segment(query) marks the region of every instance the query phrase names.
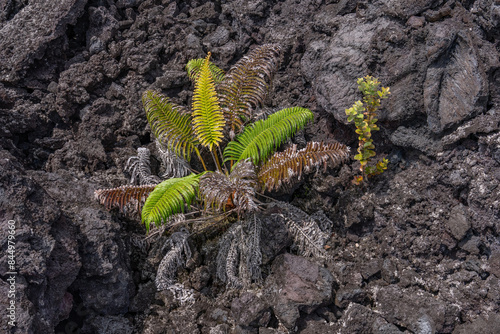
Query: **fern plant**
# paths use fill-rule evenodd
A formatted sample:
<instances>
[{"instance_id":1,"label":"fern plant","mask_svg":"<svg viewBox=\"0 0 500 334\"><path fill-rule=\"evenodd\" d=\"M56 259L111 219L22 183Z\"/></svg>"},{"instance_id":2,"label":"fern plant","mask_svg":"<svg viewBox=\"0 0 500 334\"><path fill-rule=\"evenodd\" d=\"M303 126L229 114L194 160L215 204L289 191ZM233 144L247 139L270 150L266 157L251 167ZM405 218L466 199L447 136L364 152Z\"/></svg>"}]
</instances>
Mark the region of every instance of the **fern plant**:
<instances>
[{"instance_id":1,"label":"fern plant","mask_svg":"<svg viewBox=\"0 0 500 334\"><path fill-rule=\"evenodd\" d=\"M213 216L227 218L232 216L234 221L246 222L251 231L249 247L242 249L233 236L226 247L234 263L226 266L222 275L238 286L234 265L237 257L244 260L253 280L260 275L260 249L260 222L252 213L259 209L262 202L258 199L261 191L273 191L292 184L306 173L316 170L322 165L326 168L328 161L336 166L348 158L349 148L339 143L309 142L302 150L293 145L282 152L277 152L280 147L313 120L313 114L310 110L297 106L280 110L261 120L257 111L264 101L274 74L277 69L280 49L274 45L262 45L239 61L226 73L210 61L210 52L205 58L188 61L186 69L195 86L190 109L176 104L160 93L150 90L143 92L142 99L148 121L156 141L165 172L170 178L156 184L148 184L156 178L147 175L150 171L149 164L143 161L149 151L140 151L139 157L130 159L132 179L146 180L140 186L133 185L96 191L96 198L109 209L115 207L124 210L130 207L138 211L142 205L141 218L148 232L152 224L172 226L178 213L185 213L191 217L184 220L184 224L205 221ZM171 277L171 272L179 263L180 248L174 248L177 252L164 261L161 268L170 268L163 277ZM302 235L310 237L312 228L303 228ZM196 171L193 157L197 160L204 171ZM290 228L302 229L296 224L286 222ZM169 278L167 285L174 282Z\"/></svg>"},{"instance_id":2,"label":"fern plant","mask_svg":"<svg viewBox=\"0 0 500 334\"><path fill-rule=\"evenodd\" d=\"M151 224L167 223L174 214L189 210L190 205L214 211L233 210L238 213L255 210L257 206L255 197L258 191L271 191L292 183L306 173L330 161L337 165L348 157L348 148L343 144L308 143L305 148L298 150L295 145L281 153L277 149L313 119L313 113L306 108L296 107L282 109L261 120L252 123L256 116L255 111L262 104L277 66L279 57L279 47L272 45L262 45L238 62L226 73L210 61L210 53L203 59L190 60L186 67L189 76L195 83L191 109L177 105L160 93L149 90L144 92L142 98L147 118L160 150L165 154L170 154L170 163L175 161L178 166L188 166L194 155L205 169L202 173L191 169L188 176L184 167L184 174L176 174L172 165L166 167L174 177L163 181L153 186L148 183L156 178L138 174L150 168L144 161L139 165L139 159L133 159L133 177L139 175L149 185L125 187L95 191L98 199L109 208L116 207L122 209L133 202L137 209L148 196L141 213L142 220L148 231ZM206 161L208 155L214 161Z\"/></svg>"}]
</instances>

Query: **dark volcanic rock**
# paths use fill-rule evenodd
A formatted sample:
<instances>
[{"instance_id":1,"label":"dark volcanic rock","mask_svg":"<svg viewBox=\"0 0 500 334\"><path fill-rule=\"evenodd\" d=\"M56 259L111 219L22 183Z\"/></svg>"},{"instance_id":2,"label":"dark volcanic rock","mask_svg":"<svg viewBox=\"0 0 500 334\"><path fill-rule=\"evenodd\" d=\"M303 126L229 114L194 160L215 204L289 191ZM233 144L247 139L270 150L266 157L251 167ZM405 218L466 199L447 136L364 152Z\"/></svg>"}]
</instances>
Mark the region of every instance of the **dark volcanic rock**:
<instances>
[{"instance_id":1,"label":"dark volcanic rock","mask_svg":"<svg viewBox=\"0 0 500 334\"><path fill-rule=\"evenodd\" d=\"M8 247L7 221L15 221L14 258L15 262L13 270L8 264L8 253L3 251L0 260L0 275L4 278L15 277L16 322L19 332L30 333L51 332L60 321L67 318L73 306L72 296L67 290L77 277L81 265L76 238L76 227L74 223L63 216L57 204L33 178L27 175L17 159L3 149L0 153L0 218L2 222L1 240L2 250ZM6 309L11 298L7 299L9 284L2 280L1 288L2 296L2 308ZM1 317L0 326L2 332L10 332L6 317ZM18 274L7 274L7 272L15 272Z\"/></svg>"},{"instance_id":2,"label":"dark volcanic rock","mask_svg":"<svg viewBox=\"0 0 500 334\"><path fill-rule=\"evenodd\" d=\"M469 324L465 324L457 326L453 332L453 334L481 333L486 334L493 334L498 333L500 326L500 316L497 314L493 314L488 316L487 315L487 319L482 317L476 320Z\"/></svg>"},{"instance_id":3,"label":"dark volcanic rock","mask_svg":"<svg viewBox=\"0 0 500 334\"><path fill-rule=\"evenodd\" d=\"M268 277L266 284L272 296L272 303L274 313L283 324L290 329L294 329L296 320L299 318L299 311L310 313L323 304L330 302L332 297L333 277L329 271L306 259L289 254L285 254L277 257L273 263L273 274Z\"/></svg>"},{"instance_id":4,"label":"dark volcanic rock","mask_svg":"<svg viewBox=\"0 0 500 334\"><path fill-rule=\"evenodd\" d=\"M355 303L351 303L343 315L339 320L337 324L330 326L330 331L341 334L367 333L380 334L398 334L403 332L398 329L398 327L393 324L389 323L382 317L367 307Z\"/></svg>"},{"instance_id":5,"label":"dark volcanic rock","mask_svg":"<svg viewBox=\"0 0 500 334\"><path fill-rule=\"evenodd\" d=\"M448 326L452 325L458 315L459 309L455 306L448 306L442 301L427 293L422 292L418 292L418 298L415 290L400 289L396 287L381 288L377 293L376 300L376 308L380 315L389 322L408 329L414 333L428 333L445 332L449 330Z\"/></svg>"},{"instance_id":6,"label":"dark volcanic rock","mask_svg":"<svg viewBox=\"0 0 500 334\"><path fill-rule=\"evenodd\" d=\"M495 0L457 1L403 1L235 0L228 1L120 0L10 1L0 2L0 212L2 228L10 218L16 221L17 308L17 333L47 333L77 331L84 333L283 333L285 327L305 333L494 332L498 325L500 290L500 108L500 7ZM149 88L161 91L181 105L190 106L192 85L183 68L188 60L212 53L212 61L225 70L257 45L274 42L282 46L282 60L265 105L271 110L297 105L312 109L317 119L294 141L301 145L306 140L340 140L354 149L358 144L353 125L346 125L345 109L361 98L355 80L370 73L391 89L391 96L383 102L374 139L377 151L390 159L389 169L360 189L349 183L359 166L352 162L323 174L306 176L291 194L266 194L290 200L309 214L324 212L329 219L326 268L290 254L291 237L283 223L266 218L261 241L263 285L256 284L243 291L233 291L215 279L216 241L206 239L192 245L194 256L188 267L179 271L179 281L194 291L195 304L182 304L169 293L156 293L153 280L162 253L157 238L146 239L138 219L107 211L91 198L95 189L118 186L128 182L122 168L141 145L153 149L151 133L141 102L141 92ZM7 258L3 252L0 258L0 294L7 296ZM0 317L0 332L9 332L5 317ZM7 230L0 230L0 241L5 251Z\"/></svg>"},{"instance_id":7,"label":"dark volcanic rock","mask_svg":"<svg viewBox=\"0 0 500 334\"><path fill-rule=\"evenodd\" d=\"M44 53L53 41L64 35L68 24L74 24L76 20L82 13L87 0L79 0L49 1L39 0L30 2L30 4L17 13L13 19L5 23L0 29L0 36L2 36L0 43L0 81L9 82L15 82L25 75L25 72L34 61L43 57Z\"/></svg>"},{"instance_id":8,"label":"dark volcanic rock","mask_svg":"<svg viewBox=\"0 0 500 334\"><path fill-rule=\"evenodd\" d=\"M266 327L270 319L270 314L271 314L268 303L257 296L251 293L243 293L240 297L233 300L231 306L231 312L233 317L238 325L248 326L255 325L258 327Z\"/></svg>"},{"instance_id":9,"label":"dark volcanic rock","mask_svg":"<svg viewBox=\"0 0 500 334\"><path fill-rule=\"evenodd\" d=\"M450 214L450 218L447 222L447 225L451 233L455 239L460 240L464 237L471 226L471 224L468 220L467 214L463 205L456 205L452 210Z\"/></svg>"}]
</instances>

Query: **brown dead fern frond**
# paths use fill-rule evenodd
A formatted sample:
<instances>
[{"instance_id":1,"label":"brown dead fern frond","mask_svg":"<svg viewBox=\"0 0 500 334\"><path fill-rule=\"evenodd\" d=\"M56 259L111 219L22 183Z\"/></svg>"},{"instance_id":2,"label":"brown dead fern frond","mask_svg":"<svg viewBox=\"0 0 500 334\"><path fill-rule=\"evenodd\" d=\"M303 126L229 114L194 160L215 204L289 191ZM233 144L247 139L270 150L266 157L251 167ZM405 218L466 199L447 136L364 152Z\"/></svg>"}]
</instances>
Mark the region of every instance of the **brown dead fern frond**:
<instances>
[{"instance_id":1,"label":"brown dead fern frond","mask_svg":"<svg viewBox=\"0 0 500 334\"><path fill-rule=\"evenodd\" d=\"M109 210L115 208L117 208L124 213L129 208L135 212L139 212L148 195L153 191L156 185L143 185L139 186L131 185L127 185L116 188L104 189L96 190L94 194L96 199Z\"/></svg>"},{"instance_id":2,"label":"brown dead fern frond","mask_svg":"<svg viewBox=\"0 0 500 334\"><path fill-rule=\"evenodd\" d=\"M220 172L214 172L212 173L208 173L204 175L200 178L200 185L199 194L203 201L205 205L205 209L213 208L217 211L224 209L230 204L230 200L232 193L232 187L230 179L224 174Z\"/></svg>"},{"instance_id":3,"label":"brown dead fern frond","mask_svg":"<svg viewBox=\"0 0 500 334\"><path fill-rule=\"evenodd\" d=\"M209 173L202 176L200 180L200 196L205 204L207 209L212 207L216 210L235 208L238 213L245 211L253 211L257 209L257 205L255 202L255 197L256 175L254 166L248 159L237 164L229 176L219 172Z\"/></svg>"},{"instance_id":4,"label":"brown dead fern frond","mask_svg":"<svg viewBox=\"0 0 500 334\"><path fill-rule=\"evenodd\" d=\"M349 154L349 148L343 144L337 143L331 143L327 144L320 142L308 142L305 148L298 150L295 144L283 152L276 153L263 165L258 174L258 179L263 189L270 191L277 189L286 184L290 184L293 179L300 179L303 173L311 172L313 168L317 169L322 164L326 170L328 161L331 161L332 165L336 166L348 158Z\"/></svg>"},{"instance_id":5,"label":"brown dead fern frond","mask_svg":"<svg viewBox=\"0 0 500 334\"><path fill-rule=\"evenodd\" d=\"M230 132L231 138L240 131L243 125L244 121L252 119L252 110L261 105L269 90L270 82L278 67L280 48L275 45L267 44L256 48L248 55L244 57L233 66L227 73L224 79L218 87L220 104L224 113Z\"/></svg>"}]
</instances>

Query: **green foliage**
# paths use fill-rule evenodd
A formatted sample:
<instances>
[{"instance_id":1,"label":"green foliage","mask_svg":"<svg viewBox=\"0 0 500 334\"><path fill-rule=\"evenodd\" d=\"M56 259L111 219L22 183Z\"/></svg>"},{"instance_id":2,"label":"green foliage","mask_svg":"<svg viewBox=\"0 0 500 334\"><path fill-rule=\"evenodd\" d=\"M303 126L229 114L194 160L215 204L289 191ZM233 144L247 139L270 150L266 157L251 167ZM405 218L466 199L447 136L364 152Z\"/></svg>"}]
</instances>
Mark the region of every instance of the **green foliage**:
<instances>
[{"instance_id":1,"label":"green foliage","mask_svg":"<svg viewBox=\"0 0 500 334\"><path fill-rule=\"evenodd\" d=\"M387 98L390 93L389 87L383 87L378 91L380 83L377 78L367 76L357 80L358 88L363 94L363 101L356 101L352 107L345 110L348 117L348 122L354 122L356 127L356 133L358 134L359 144L356 154L354 158L360 162L360 166L361 176L355 176L354 183L358 184L365 180L365 176L370 176L382 173L387 168L388 160L385 158L374 166L367 165L375 155L375 146L372 138L372 131L376 131L380 129L376 124L377 120L377 111L381 104L381 100Z\"/></svg>"},{"instance_id":2,"label":"green foliage","mask_svg":"<svg viewBox=\"0 0 500 334\"><path fill-rule=\"evenodd\" d=\"M337 164L343 161L348 155L348 149L345 145L337 144L309 143L304 149L297 151L295 147L282 153L276 151L299 130L314 119L311 110L300 107L285 108L264 119L255 122L254 109L260 106L266 96L273 74L277 68L280 47L264 44L236 63L226 74L210 61L210 52L205 59L191 60L186 67L188 74L195 84L191 110L174 104L168 98L157 92L147 91L143 94L143 102L150 126L164 155L173 154L190 162L193 151L206 171L200 174L193 170L189 176L171 178L149 188L140 190L116 190L101 191L99 199L108 207L118 206L121 210L130 202L142 204L145 194L150 193L142 210L142 220L148 231L151 223L157 224L168 222L174 214L186 211L190 205L204 206L205 210L233 212L240 214L257 210L259 202L255 197L258 189L274 190L293 181L304 173L332 161ZM173 163L167 169L170 175L186 175L186 164L169 156L161 161ZM141 177L145 180L151 180L147 163L142 161ZM207 161L203 149L207 149L214 162ZM182 165L182 173L175 171ZM200 221L201 217L193 219Z\"/></svg>"},{"instance_id":3,"label":"green foliage","mask_svg":"<svg viewBox=\"0 0 500 334\"><path fill-rule=\"evenodd\" d=\"M218 146L223 137L223 129L225 124L223 115L220 108L213 78L209 66L209 59L211 55L210 51L201 67L200 72L196 79L193 100L192 110L193 128L197 138L202 145L212 150L214 146Z\"/></svg>"},{"instance_id":4,"label":"green foliage","mask_svg":"<svg viewBox=\"0 0 500 334\"><path fill-rule=\"evenodd\" d=\"M156 138L169 149L173 151L178 155L189 161L193 151L198 144L191 123L191 117L183 107L174 104L166 97L156 92L148 90L143 93L142 99L148 121Z\"/></svg>"},{"instance_id":5,"label":"green foliage","mask_svg":"<svg viewBox=\"0 0 500 334\"><path fill-rule=\"evenodd\" d=\"M148 232L151 223L155 223L157 226L161 223L166 221L172 216L177 213L184 212L186 208L192 203L196 196L198 189L200 177L205 173L199 174L192 174L188 176L180 178L173 178L165 180L156 186L147 199L142 210L142 221L146 226Z\"/></svg>"},{"instance_id":6,"label":"green foliage","mask_svg":"<svg viewBox=\"0 0 500 334\"><path fill-rule=\"evenodd\" d=\"M337 165L347 158L349 149L340 143L307 143L306 147L299 150L293 145L282 152L277 152L282 145L314 118L309 109L299 107L285 108L259 121L253 111L265 100L274 72L278 69L279 47L264 44L236 63L226 74L210 61L210 52L205 59L196 59L189 62L185 68L195 85L191 110L174 104L159 92L147 91L142 95L148 121L156 141L165 172L170 178L155 185L149 185L159 179L151 173L148 148L138 149L138 156L130 158L128 166L133 178L145 185L96 190L96 198L109 209L116 207L123 211L129 208L139 212L143 202L141 219L148 233L153 222L156 226L163 224L172 229L181 223L198 233L213 224L234 223L229 237L223 239L222 249L217 256L217 277L233 286L243 286L261 279L262 254L260 249L261 221L254 215L247 214L257 211L263 203L257 199L258 191L272 191L290 185L306 173L332 162ZM160 264L155 284L159 290L170 289L174 286L176 270L192 255L187 241L190 231L174 232L170 238L169 250ZM290 231L301 254L323 256L325 243L330 234L322 232L315 221L293 221L284 213L280 215ZM191 168L189 163L194 152L206 171L200 173ZM204 160L208 156L213 159L213 163ZM285 206L285 211L293 211Z\"/></svg>"},{"instance_id":7,"label":"green foliage","mask_svg":"<svg viewBox=\"0 0 500 334\"><path fill-rule=\"evenodd\" d=\"M205 61L205 58L200 58L198 59L193 59L188 62L186 66L186 70L190 79L195 83L200 73L201 68ZM209 68L210 72L215 84L218 84L224 80L225 75L224 71L211 62L209 62Z\"/></svg>"},{"instance_id":8,"label":"green foliage","mask_svg":"<svg viewBox=\"0 0 500 334\"><path fill-rule=\"evenodd\" d=\"M312 121L314 116L310 110L299 107L288 108L283 109L271 115L265 120L260 120L245 128L242 134L237 137L234 141L229 142L224 152L224 162L231 161L238 161L250 158L255 165L259 165L262 160L266 160L282 143L292 137L296 132L304 127L308 122Z\"/></svg>"}]
</instances>

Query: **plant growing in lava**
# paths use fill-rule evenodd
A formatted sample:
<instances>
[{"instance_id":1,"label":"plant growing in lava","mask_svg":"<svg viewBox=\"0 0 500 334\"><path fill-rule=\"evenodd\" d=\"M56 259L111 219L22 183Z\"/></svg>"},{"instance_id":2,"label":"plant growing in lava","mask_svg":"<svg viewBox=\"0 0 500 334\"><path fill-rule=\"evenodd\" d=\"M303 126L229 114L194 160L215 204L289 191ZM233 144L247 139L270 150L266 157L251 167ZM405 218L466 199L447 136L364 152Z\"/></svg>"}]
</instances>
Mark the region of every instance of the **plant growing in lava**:
<instances>
[{"instance_id":1,"label":"plant growing in lava","mask_svg":"<svg viewBox=\"0 0 500 334\"><path fill-rule=\"evenodd\" d=\"M377 78L368 76L357 79L358 88L363 94L363 102L359 100L355 102L353 106L345 111L348 118L348 122L354 121L359 141L359 145L357 150L358 154L353 157L360 162L360 170L362 174L359 176L355 176L353 182L358 185L369 177L375 175L380 174L387 169L388 159L384 158L373 166L367 165L376 154L374 150L375 146L371 137L371 132L379 130L379 128L376 124L377 120L377 111L381 103L381 99L387 98L390 93L389 87L382 87L381 90L378 90L380 83Z\"/></svg>"},{"instance_id":2,"label":"plant growing in lava","mask_svg":"<svg viewBox=\"0 0 500 334\"><path fill-rule=\"evenodd\" d=\"M180 223L229 220L236 221L248 221L252 231L253 244L249 247L254 256L248 256L252 272L258 272L259 255L260 223L253 214L263 203L257 199L261 192L276 190L301 178L302 174L327 165L328 161L338 164L348 158L349 149L341 143L310 142L301 150L294 144L281 152L275 152L299 130L314 119L311 110L300 107L285 108L265 117L257 112L268 92L269 84L278 65L279 47L272 45L262 45L239 61L226 74L210 61L210 53L203 59L190 60L186 67L189 76L195 84L191 109L177 105L160 93L149 90L143 93L142 99L148 121L154 134L167 179L156 183L149 166L149 152L138 150L138 156L129 159L128 166L133 178L139 181L139 185L128 185L117 188L96 190L96 198L109 209L115 207L124 210L128 208L139 210L143 204L141 216L148 232L152 223L172 228ZM181 246L172 246L172 261L164 264L164 268L170 268L164 277L171 277L173 271L181 261ZM238 251L237 246L227 248L231 255ZM197 162L203 171L194 170ZM186 220L184 214L193 217ZM231 276L229 268L227 274Z\"/></svg>"}]
</instances>

